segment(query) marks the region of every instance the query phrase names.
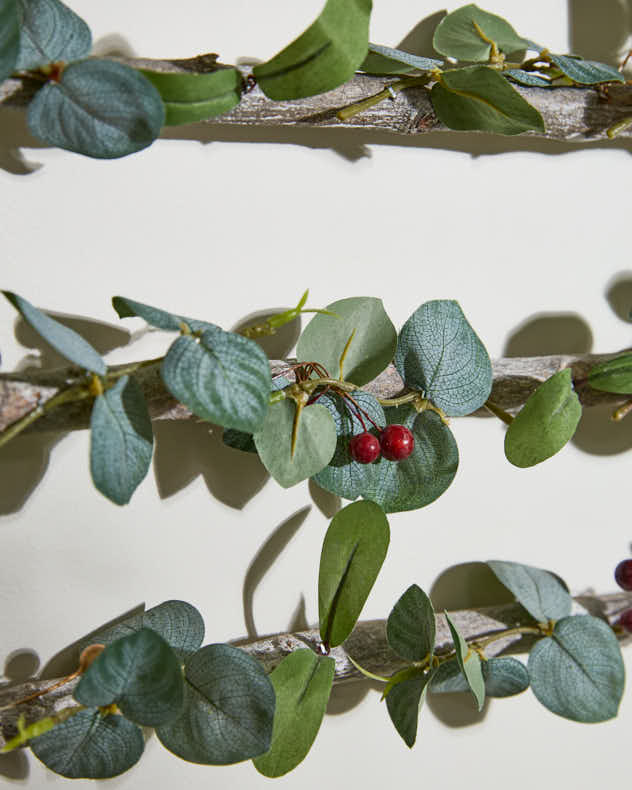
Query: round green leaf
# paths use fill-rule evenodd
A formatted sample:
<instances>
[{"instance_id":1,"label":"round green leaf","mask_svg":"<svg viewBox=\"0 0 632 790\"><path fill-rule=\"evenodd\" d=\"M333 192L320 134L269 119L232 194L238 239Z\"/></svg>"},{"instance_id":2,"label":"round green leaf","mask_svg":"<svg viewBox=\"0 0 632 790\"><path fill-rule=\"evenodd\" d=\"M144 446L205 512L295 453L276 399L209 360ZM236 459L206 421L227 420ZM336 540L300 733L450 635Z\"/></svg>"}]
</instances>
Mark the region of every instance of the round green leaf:
<instances>
[{"instance_id":1,"label":"round green leaf","mask_svg":"<svg viewBox=\"0 0 632 790\"><path fill-rule=\"evenodd\" d=\"M92 39L90 29L84 20L59 0L19 0L18 11L20 22L20 46L16 69L21 70L32 70L48 64L60 61L67 62L79 59L88 55L92 45Z\"/></svg>"},{"instance_id":2,"label":"round green leaf","mask_svg":"<svg viewBox=\"0 0 632 790\"><path fill-rule=\"evenodd\" d=\"M270 405L262 427L254 435L255 446L263 463L268 471L280 485L287 488L314 475L326 466L331 459L336 447L336 429L330 413L323 405L315 404L305 407L300 416L297 438L294 454L291 453L292 433L296 409L295 403L287 399Z\"/></svg>"},{"instance_id":3,"label":"round green leaf","mask_svg":"<svg viewBox=\"0 0 632 790\"><path fill-rule=\"evenodd\" d=\"M177 716L183 704L183 680L179 662L174 652L162 637L150 629L144 628L134 633L123 637L110 644L96 659L82 676L74 692L75 700L86 706L106 706L115 702L127 718L141 725L155 726L166 723Z\"/></svg>"},{"instance_id":4,"label":"round green leaf","mask_svg":"<svg viewBox=\"0 0 632 790\"><path fill-rule=\"evenodd\" d=\"M625 77L617 68L601 63L563 55L551 55L551 61L568 77L576 83L581 84L596 84L615 81L618 82L625 82Z\"/></svg>"},{"instance_id":5,"label":"round green leaf","mask_svg":"<svg viewBox=\"0 0 632 790\"><path fill-rule=\"evenodd\" d=\"M322 13L304 33L269 61L254 67L253 73L265 95L274 100L295 99L322 93L333 89L350 79L363 62L368 50L368 31L372 0L327 0Z\"/></svg>"},{"instance_id":6,"label":"round green leaf","mask_svg":"<svg viewBox=\"0 0 632 790\"><path fill-rule=\"evenodd\" d=\"M416 55L397 49L375 44L369 43L369 52L359 70L371 74L399 74L420 71L431 71L444 65L442 61Z\"/></svg>"},{"instance_id":7,"label":"round green leaf","mask_svg":"<svg viewBox=\"0 0 632 790\"><path fill-rule=\"evenodd\" d=\"M185 665L185 702L183 711L177 719L156 729L156 734L163 745L182 759L201 764L229 764L252 758L264 753L270 748L275 706L274 689L260 663L243 651L229 645L216 644L203 647Z\"/></svg>"},{"instance_id":8,"label":"round green leaf","mask_svg":"<svg viewBox=\"0 0 632 790\"><path fill-rule=\"evenodd\" d=\"M129 769L140 759L144 749L144 741L141 729L134 723L119 715L111 714L103 716L98 710L89 709L81 711L31 742L31 750L49 769L67 778L104 779L117 776Z\"/></svg>"},{"instance_id":9,"label":"round green leaf","mask_svg":"<svg viewBox=\"0 0 632 790\"><path fill-rule=\"evenodd\" d=\"M260 428L266 415L271 384L269 362L263 350L253 341L210 324L203 324L204 328L199 338L192 335L184 335L176 339L170 348L161 366L161 374L166 387L176 399L185 405L197 416L223 426L249 432L253 432ZM196 322L188 322L194 329Z\"/></svg>"},{"instance_id":10,"label":"round green leaf","mask_svg":"<svg viewBox=\"0 0 632 790\"><path fill-rule=\"evenodd\" d=\"M588 381L591 387L598 390L614 393L624 394L628 394L632 393L632 354L625 354L595 366L590 371L588 377Z\"/></svg>"},{"instance_id":11,"label":"round green leaf","mask_svg":"<svg viewBox=\"0 0 632 790\"><path fill-rule=\"evenodd\" d=\"M92 479L97 489L113 502L119 505L127 504L137 487L145 477L150 466L153 448L153 435L151 421L141 387L134 378L123 376L111 388L95 399L91 415L91 431L90 462Z\"/></svg>"},{"instance_id":12,"label":"round green leaf","mask_svg":"<svg viewBox=\"0 0 632 790\"><path fill-rule=\"evenodd\" d=\"M130 299L126 297L116 296L112 298L112 304L120 318L131 317L141 317L148 323L153 326L166 331L180 331L187 320L179 316L168 312Z\"/></svg>"},{"instance_id":13,"label":"round green leaf","mask_svg":"<svg viewBox=\"0 0 632 790\"><path fill-rule=\"evenodd\" d=\"M475 651L471 650L446 611L444 612L452 637L456 654L456 660L463 676L478 705L478 711L482 710L485 698L485 685L482 670L480 656Z\"/></svg>"},{"instance_id":14,"label":"round green leaf","mask_svg":"<svg viewBox=\"0 0 632 790\"><path fill-rule=\"evenodd\" d=\"M14 293L7 291L1 291L4 295L32 328L57 351L67 359L82 368L100 375L105 375L107 371L107 366L99 353L75 331L61 324L36 308L31 303Z\"/></svg>"},{"instance_id":15,"label":"round green leaf","mask_svg":"<svg viewBox=\"0 0 632 790\"><path fill-rule=\"evenodd\" d=\"M254 760L255 768L262 774L271 778L282 776L297 766L307 755L316 737L326 710L332 686L336 662L331 658L319 657L311 649L299 649L286 656L269 676L276 695L276 705L270 750Z\"/></svg>"},{"instance_id":16,"label":"round green leaf","mask_svg":"<svg viewBox=\"0 0 632 790\"><path fill-rule=\"evenodd\" d=\"M539 622L547 622L551 620L559 620L566 617L570 614L572 606L572 599L568 592L559 580L548 571L513 562L495 561L487 561L488 565L502 584L512 592L520 604Z\"/></svg>"},{"instance_id":17,"label":"round green leaf","mask_svg":"<svg viewBox=\"0 0 632 790\"><path fill-rule=\"evenodd\" d=\"M469 324L457 302L446 300L434 300L421 305L405 323L400 333L394 361L396 367L408 387L423 390L426 397L450 416L462 416L473 412L485 403L491 391L492 379L491 362L484 346Z\"/></svg>"},{"instance_id":18,"label":"round green leaf","mask_svg":"<svg viewBox=\"0 0 632 790\"><path fill-rule=\"evenodd\" d=\"M355 413L354 406L340 396L326 394L319 399L318 404L324 406L332 415L336 429L337 437L336 449L328 465L313 477L317 485L349 500L355 500L370 483L373 472L371 465L357 463L352 457L349 450L349 442L354 435L364 432L365 428L376 431L364 415L364 427ZM375 397L361 391L355 391L352 397L359 407L365 410L378 426L383 426L386 422L384 411Z\"/></svg>"},{"instance_id":19,"label":"round green leaf","mask_svg":"<svg viewBox=\"0 0 632 790\"><path fill-rule=\"evenodd\" d=\"M324 644L334 647L344 642L353 629L385 559L390 539L389 525L383 510L376 504L366 501L359 501L346 506L333 517L324 539L320 561L318 590L320 634Z\"/></svg>"},{"instance_id":20,"label":"round green leaf","mask_svg":"<svg viewBox=\"0 0 632 790\"><path fill-rule=\"evenodd\" d=\"M598 722L607 720L616 716L623 691L625 672L619 644L610 626L600 619L587 615L567 617L556 624L552 637L547 637L537 642L529 654L528 665L532 690L539 701L552 712L569 719L582 722Z\"/></svg>"},{"instance_id":21,"label":"round green leaf","mask_svg":"<svg viewBox=\"0 0 632 790\"><path fill-rule=\"evenodd\" d=\"M397 683L391 688L386 697L386 704L389 715L397 731L409 748L413 746L416 740L420 708L423 703L430 675L419 673L405 679Z\"/></svg>"},{"instance_id":22,"label":"round green leaf","mask_svg":"<svg viewBox=\"0 0 632 790\"><path fill-rule=\"evenodd\" d=\"M374 297L353 297L340 300L328 305L326 309L337 315L316 314L306 327L298 341L297 356L300 361L315 361L321 363L333 377L339 378L340 359L351 336L352 338L344 358L343 374L345 379L360 386L376 378L391 362L397 343L396 330L385 312L381 300Z\"/></svg>"},{"instance_id":23,"label":"round green leaf","mask_svg":"<svg viewBox=\"0 0 632 790\"><path fill-rule=\"evenodd\" d=\"M418 414L410 405L396 408L389 408L386 413L388 422L392 424L403 424L412 431L415 441L414 450L408 458L399 462L392 462L382 458L376 463L370 465L371 473L369 483L362 491L362 496L379 504L387 513L418 509L432 503L448 488L455 476L458 465L458 449L451 431L434 412L426 411Z\"/></svg>"},{"instance_id":24,"label":"round green leaf","mask_svg":"<svg viewBox=\"0 0 632 790\"><path fill-rule=\"evenodd\" d=\"M454 130L478 130L507 135L519 134L530 130L545 131L544 122L538 110L526 101L495 69L485 66L474 66L466 68L451 70L443 73L441 80L434 85L431 92L431 98L436 114L445 125Z\"/></svg>"},{"instance_id":25,"label":"round green leaf","mask_svg":"<svg viewBox=\"0 0 632 790\"><path fill-rule=\"evenodd\" d=\"M493 40L501 51L507 54L529 48L529 42L518 35L510 24L502 18L478 8L475 4L468 4L445 16L438 25L433 35L433 48L440 53L458 60L475 62L488 60L491 53L491 45L484 40L476 29L476 24L488 39Z\"/></svg>"},{"instance_id":26,"label":"round green leaf","mask_svg":"<svg viewBox=\"0 0 632 790\"><path fill-rule=\"evenodd\" d=\"M572 385L571 370L567 368L555 374L536 389L516 416L506 432L504 445L506 458L514 465L523 468L536 465L557 453L574 435L582 413L582 407Z\"/></svg>"},{"instance_id":27,"label":"round green leaf","mask_svg":"<svg viewBox=\"0 0 632 790\"><path fill-rule=\"evenodd\" d=\"M0 83L9 77L14 70L19 53L20 35L17 0L0 0Z\"/></svg>"},{"instance_id":28,"label":"round green leaf","mask_svg":"<svg viewBox=\"0 0 632 790\"><path fill-rule=\"evenodd\" d=\"M529 674L525 666L519 660L509 657L491 658L482 662L482 672L485 683L485 696L501 698L515 695L527 689L530 683ZM469 687L456 659L443 662L433 674L430 691L436 693L469 692Z\"/></svg>"},{"instance_id":29,"label":"round green leaf","mask_svg":"<svg viewBox=\"0 0 632 790\"><path fill-rule=\"evenodd\" d=\"M27 120L32 134L50 144L95 158L119 158L146 148L157 138L164 121L164 107L158 92L152 84L136 70L119 63L103 59L90 59L69 64L63 71L59 81L50 81L36 94L29 106Z\"/></svg>"},{"instance_id":30,"label":"round green leaf","mask_svg":"<svg viewBox=\"0 0 632 790\"><path fill-rule=\"evenodd\" d=\"M401 657L411 662L420 661L434 653L435 633L436 628L434 611L431 601L422 589L413 583L402 595L393 608L388 618L386 632L389 645Z\"/></svg>"}]
</instances>

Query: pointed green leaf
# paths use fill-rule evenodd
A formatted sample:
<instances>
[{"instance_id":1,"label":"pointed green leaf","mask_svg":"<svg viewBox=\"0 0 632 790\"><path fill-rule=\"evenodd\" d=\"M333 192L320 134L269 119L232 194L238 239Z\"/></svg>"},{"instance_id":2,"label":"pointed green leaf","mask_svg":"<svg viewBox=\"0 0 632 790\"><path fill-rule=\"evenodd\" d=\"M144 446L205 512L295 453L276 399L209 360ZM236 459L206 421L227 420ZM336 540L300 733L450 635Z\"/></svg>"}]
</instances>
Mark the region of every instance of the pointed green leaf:
<instances>
[{"instance_id":1,"label":"pointed green leaf","mask_svg":"<svg viewBox=\"0 0 632 790\"><path fill-rule=\"evenodd\" d=\"M503 18L480 9L474 4L468 4L445 16L438 25L433 36L433 46L436 51L458 60L476 62L489 60L492 46L484 40L476 28L476 24L487 38L493 40L501 51L507 54L529 48L529 42L518 35L511 25Z\"/></svg>"},{"instance_id":2,"label":"pointed green leaf","mask_svg":"<svg viewBox=\"0 0 632 790\"><path fill-rule=\"evenodd\" d=\"M370 465L371 473L369 483L362 491L362 496L377 503L388 513L418 509L432 503L448 488L455 476L458 465L458 449L451 431L434 412L426 411L419 414L409 405L396 408L389 408L386 413L387 421L392 424L403 424L412 431L415 441L413 452L407 459L399 462L391 462L382 457L377 463Z\"/></svg>"},{"instance_id":3,"label":"pointed green leaf","mask_svg":"<svg viewBox=\"0 0 632 790\"><path fill-rule=\"evenodd\" d=\"M238 648L221 644L206 645L189 659L185 667L185 702L183 711L178 718L156 729L157 737L167 749L183 759L196 763L224 765L252 758L264 753L270 748L275 706L274 688L259 662Z\"/></svg>"},{"instance_id":4,"label":"pointed green leaf","mask_svg":"<svg viewBox=\"0 0 632 790\"><path fill-rule=\"evenodd\" d=\"M601 63L563 55L550 55L551 61L568 77L576 83L581 84L596 84L615 81L618 82L625 82L625 77L616 67Z\"/></svg>"},{"instance_id":5,"label":"pointed green leaf","mask_svg":"<svg viewBox=\"0 0 632 790\"><path fill-rule=\"evenodd\" d=\"M369 19L372 6L371 0L327 0L322 13L303 34L270 60L254 68L253 72L261 89L270 99L277 100L295 99L322 93L333 89L350 79L362 63L367 53Z\"/></svg>"},{"instance_id":6,"label":"pointed green leaf","mask_svg":"<svg viewBox=\"0 0 632 790\"><path fill-rule=\"evenodd\" d=\"M394 327L383 308L382 300L374 297L353 297L340 300L328 305L326 309L337 315L316 314L303 331L297 346L297 356L300 361L316 361L321 363L333 377L339 378L339 362L349 338L353 336L344 359L343 374L345 379L360 386L372 380L384 370L392 360L397 342L397 335Z\"/></svg>"},{"instance_id":7,"label":"pointed green leaf","mask_svg":"<svg viewBox=\"0 0 632 790\"><path fill-rule=\"evenodd\" d=\"M212 71L204 73L180 72L159 72L141 69L141 73L157 88L165 105L165 126L190 123L216 116L229 111L240 102L243 83L243 79L239 71L233 67L218 67Z\"/></svg>"},{"instance_id":8,"label":"pointed green leaf","mask_svg":"<svg viewBox=\"0 0 632 790\"><path fill-rule=\"evenodd\" d=\"M445 125L454 130L478 130L507 135L519 134L530 130L545 131L544 122L538 110L530 104L494 69L486 66L474 66L444 72L440 81L432 87L431 98L436 114Z\"/></svg>"},{"instance_id":9,"label":"pointed green leaf","mask_svg":"<svg viewBox=\"0 0 632 790\"><path fill-rule=\"evenodd\" d=\"M8 300L20 313L26 322L47 342L65 358L82 368L100 375L105 375L107 367L99 353L85 340L76 332L61 324L36 308L26 300L14 293L7 291L2 291L4 295Z\"/></svg>"},{"instance_id":10,"label":"pointed green leaf","mask_svg":"<svg viewBox=\"0 0 632 790\"><path fill-rule=\"evenodd\" d=\"M400 74L418 71L431 71L444 65L443 61L419 56L397 49L375 44L369 43L369 51L359 70L371 74Z\"/></svg>"},{"instance_id":11,"label":"pointed green leaf","mask_svg":"<svg viewBox=\"0 0 632 790\"><path fill-rule=\"evenodd\" d=\"M369 486L373 475L372 465L360 464L352 458L349 449L349 442L354 435L364 432L365 427L375 433L375 429L363 414L364 427L357 416L353 404L339 396L326 394L319 399L318 404L327 408L334 420L337 436L336 450L328 465L313 477L316 483L323 488L347 499L354 500ZM386 422L384 411L375 397L361 391L357 391L352 394L353 399L371 418L379 426L384 426Z\"/></svg>"},{"instance_id":12,"label":"pointed green leaf","mask_svg":"<svg viewBox=\"0 0 632 790\"><path fill-rule=\"evenodd\" d=\"M84 20L59 0L19 0L18 11L20 22L20 47L16 70L32 70L48 64L60 61L67 62L79 59L88 55L92 45L92 39L90 29Z\"/></svg>"},{"instance_id":13,"label":"pointed green leaf","mask_svg":"<svg viewBox=\"0 0 632 790\"><path fill-rule=\"evenodd\" d=\"M0 83L9 77L14 70L19 52L20 32L18 14L18 5L17 0L0 0Z\"/></svg>"},{"instance_id":14,"label":"pointed green leaf","mask_svg":"<svg viewBox=\"0 0 632 790\"><path fill-rule=\"evenodd\" d=\"M573 389L571 370L567 368L555 374L536 389L516 416L506 432L504 445L506 458L514 465L523 468L533 466L551 457L564 447L574 434L582 414L582 409L579 399Z\"/></svg>"},{"instance_id":15,"label":"pointed green leaf","mask_svg":"<svg viewBox=\"0 0 632 790\"><path fill-rule=\"evenodd\" d=\"M403 594L392 609L387 621L387 639L390 646L399 656L411 662L417 662L433 655L434 651L436 625L434 611L431 601L422 589L413 583Z\"/></svg>"},{"instance_id":16,"label":"pointed green leaf","mask_svg":"<svg viewBox=\"0 0 632 790\"><path fill-rule=\"evenodd\" d=\"M457 662L464 678L477 703L479 712L482 709L485 698L485 685L482 670L480 657L475 651L471 650L453 622L450 618L447 612L444 612L452 637L455 649Z\"/></svg>"},{"instance_id":17,"label":"pointed green leaf","mask_svg":"<svg viewBox=\"0 0 632 790\"><path fill-rule=\"evenodd\" d=\"M591 387L598 390L614 393L627 394L632 393L632 354L624 354L613 359L592 367L588 376L588 381Z\"/></svg>"},{"instance_id":18,"label":"pointed green leaf","mask_svg":"<svg viewBox=\"0 0 632 790\"><path fill-rule=\"evenodd\" d=\"M424 700L430 673L418 673L396 684L391 688L386 697L386 704L389 715L397 731L409 748L413 746L416 740L420 708Z\"/></svg>"},{"instance_id":19,"label":"pointed green leaf","mask_svg":"<svg viewBox=\"0 0 632 790\"><path fill-rule=\"evenodd\" d=\"M95 399L91 415L91 433L90 462L92 479L96 488L113 502L119 505L127 504L135 490L145 477L150 466L153 448L153 435L151 421L141 387L134 378L123 376L107 391Z\"/></svg>"},{"instance_id":20,"label":"pointed green leaf","mask_svg":"<svg viewBox=\"0 0 632 790\"><path fill-rule=\"evenodd\" d=\"M547 637L537 642L529 654L528 665L532 689L537 699L552 712L569 719L582 722L600 722L616 717L624 686L625 672L619 644L610 626L600 619L587 615L566 617L556 624L552 637Z\"/></svg>"},{"instance_id":21,"label":"pointed green leaf","mask_svg":"<svg viewBox=\"0 0 632 790\"><path fill-rule=\"evenodd\" d=\"M500 698L514 695L520 693L529 687L530 681L527 669L519 660L509 657L491 658L481 663L486 696ZM443 663L435 670L430 687L430 692L437 693L469 692L469 687L457 660L453 659Z\"/></svg>"},{"instance_id":22,"label":"pointed green leaf","mask_svg":"<svg viewBox=\"0 0 632 790\"><path fill-rule=\"evenodd\" d=\"M508 69L502 72L503 76L508 78L522 85L529 87L540 87L547 88L551 87L551 82L548 80L532 72L520 69Z\"/></svg>"},{"instance_id":23,"label":"pointed green leaf","mask_svg":"<svg viewBox=\"0 0 632 790\"><path fill-rule=\"evenodd\" d=\"M325 407L315 404L305 407L300 416L295 452L291 454L292 433L296 409L294 402L289 399L270 405L261 429L253 435L255 446L265 467L280 485L287 488L314 475L326 466L331 459L336 447L336 429L330 413Z\"/></svg>"},{"instance_id":24,"label":"pointed green leaf","mask_svg":"<svg viewBox=\"0 0 632 790\"><path fill-rule=\"evenodd\" d=\"M181 331L183 324L186 324L186 320L180 316L165 311L130 299L126 297L116 296L112 298L112 304L120 318L131 317L141 317L148 323L153 326L166 331Z\"/></svg>"},{"instance_id":25,"label":"pointed green leaf","mask_svg":"<svg viewBox=\"0 0 632 790\"><path fill-rule=\"evenodd\" d=\"M390 539L389 525L383 510L376 504L366 501L359 501L346 506L332 519L324 540L320 560L318 591L320 631L322 641L332 648L345 641L353 629L385 559Z\"/></svg>"},{"instance_id":26,"label":"pointed green leaf","mask_svg":"<svg viewBox=\"0 0 632 790\"><path fill-rule=\"evenodd\" d=\"M491 391L492 379L491 362L484 346L468 322L457 302L446 300L434 300L421 305L405 323L400 333L394 364L408 387L423 390L426 397L450 416L462 416L473 412L485 403Z\"/></svg>"},{"instance_id":27,"label":"pointed green leaf","mask_svg":"<svg viewBox=\"0 0 632 790\"><path fill-rule=\"evenodd\" d=\"M336 662L331 658L317 656L311 649L300 649L286 656L269 676L276 695L276 705L270 750L254 760L255 768L263 775L272 778L284 775L297 766L307 755L316 737L326 710L332 686Z\"/></svg>"},{"instance_id":28,"label":"pointed green leaf","mask_svg":"<svg viewBox=\"0 0 632 790\"><path fill-rule=\"evenodd\" d=\"M31 750L49 769L67 778L104 779L117 776L131 768L140 758L144 749L144 739L140 727L120 715L112 714L103 716L98 710L90 709L81 711L31 742Z\"/></svg>"},{"instance_id":29,"label":"pointed green leaf","mask_svg":"<svg viewBox=\"0 0 632 790\"><path fill-rule=\"evenodd\" d=\"M197 416L226 427L252 432L261 427L268 409L268 401L271 384L269 362L261 347L251 340L206 323L199 339L192 335L184 335L176 339L169 349L161 367L161 374L166 387L177 400L184 404Z\"/></svg>"},{"instance_id":30,"label":"pointed green leaf","mask_svg":"<svg viewBox=\"0 0 632 790\"><path fill-rule=\"evenodd\" d=\"M562 619L570 614L572 606L572 599L568 592L557 578L548 571L513 562L497 561L487 561L488 565L502 584L512 592L520 604L539 622Z\"/></svg>"},{"instance_id":31,"label":"pointed green leaf","mask_svg":"<svg viewBox=\"0 0 632 790\"><path fill-rule=\"evenodd\" d=\"M164 107L157 89L135 69L113 61L102 59L91 59L71 63L64 69L58 82L50 81L39 90L29 105L27 119L31 133L49 144L92 157L107 159L122 157L146 148L157 138L164 121Z\"/></svg>"},{"instance_id":32,"label":"pointed green leaf","mask_svg":"<svg viewBox=\"0 0 632 790\"><path fill-rule=\"evenodd\" d=\"M113 642L99 655L82 676L74 692L74 698L83 705L97 707L116 703L127 718L141 725L154 726L166 723L177 716L183 704L184 692L182 673L176 655L163 638L151 629L144 628L134 633L123 637Z\"/></svg>"},{"instance_id":33,"label":"pointed green leaf","mask_svg":"<svg viewBox=\"0 0 632 790\"><path fill-rule=\"evenodd\" d=\"M102 643L108 645L120 638L147 628L151 629L161 636L173 650L180 661L186 660L196 652L202 643L204 636L204 622L198 610L189 603L178 600L168 600L142 613L126 619L92 636L80 645L83 647L89 644Z\"/></svg>"}]
</instances>

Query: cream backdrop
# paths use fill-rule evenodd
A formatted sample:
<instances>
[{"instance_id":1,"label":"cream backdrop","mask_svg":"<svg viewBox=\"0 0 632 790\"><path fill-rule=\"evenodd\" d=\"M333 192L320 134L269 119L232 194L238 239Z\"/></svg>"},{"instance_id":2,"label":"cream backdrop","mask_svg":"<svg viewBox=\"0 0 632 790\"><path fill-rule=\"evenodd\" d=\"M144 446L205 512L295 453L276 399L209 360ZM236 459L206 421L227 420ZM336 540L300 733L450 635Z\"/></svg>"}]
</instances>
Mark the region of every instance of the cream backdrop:
<instances>
[{"instance_id":1,"label":"cream backdrop","mask_svg":"<svg viewBox=\"0 0 632 790\"><path fill-rule=\"evenodd\" d=\"M379 295L397 327L420 303L433 298L456 298L493 357L509 351L532 354L570 350L614 351L629 345L630 327L615 313L632 305L632 279L627 272L630 153L624 146L565 146L532 141L446 134L410 141L384 135L209 131L199 139L185 129L129 158L105 163L34 144L11 112L0 115L0 187L3 199L2 284L50 311L89 318L88 337L108 350L111 363L157 355L168 342L157 332L144 333L142 321L119 323L109 301L117 293L230 327L259 310L292 305L306 286L315 307L351 295ZM316 581L319 552L333 502L303 483L287 491L266 477L258 463L223 447L218 432L201 424L159 426L153 468L127 508L110 505L91 485L87 463L88 433L23 438L0 454L0 600L1 668L12 679L48 661L80 636L133 608L177 597L193 603L204 614L208 643L273 632L317 619ZM586 418L573 445L539 467L520 471L504 461L502 424L473 418L454 420L461 464L454 484L442 498L424 510L392 516L390 553L362 616L385 617L402 591L414 581L429 590L448 567L497 557L555 569L574 590L614 591L612 569L629 551L629 457L632 423L613 427L602 410ZM355 783L363 786L529 788L535 783L581 789L627 781L632 692L625 694L618 719L597 726L570 723L544 710L530 693L489 704L480 716L464 701L434 704L422 711L417 746L410 752L395 733L377 691L361 683L337 693L307 761L277 784L311 789ZM306 27L319 11L322 0L184 0L180 4L145 0L72 0L71 6L92 25L97 51L121 50L149 57L182 57L216 50L227 63L241 57L268 58ZM507 16L520 33L560 51L583 45L587 57L620 48L628 3L488 0L484 8ZM219 769L181 762L150 737L139 765L107 786L125 788L261 788L268 782L248 763ZM430 0L374 0L371 40L394 46L423 18L442 8ZM0 304L2 370L12 370L28 356L59 363L22 327L6 302ZM0 772L11 782L31 788L65 786L29 753L0 759ZM441 603L454 607L483 594L460 580L439 584ZM602 26L599 15L608 15L616 34Z\"/></svg>"}]
</instances>

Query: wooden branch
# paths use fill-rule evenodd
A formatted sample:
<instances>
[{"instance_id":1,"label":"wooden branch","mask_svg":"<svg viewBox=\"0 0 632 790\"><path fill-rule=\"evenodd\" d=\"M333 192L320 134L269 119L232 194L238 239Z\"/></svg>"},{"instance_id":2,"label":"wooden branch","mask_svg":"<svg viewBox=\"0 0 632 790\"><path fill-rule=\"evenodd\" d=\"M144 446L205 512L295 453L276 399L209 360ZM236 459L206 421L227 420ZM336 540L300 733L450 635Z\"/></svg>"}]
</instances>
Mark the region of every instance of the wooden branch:
<instances>
[{"instance_id":1,"label":"wooden branch","mask_svg":"<svg viewBox=\"0 0 632 790\"><path fill-rule=\"evenodd\" d=\"M629 400L628 396L611 394L592 389L585 380L592 366L612 358L618 354L581 354L519 358L504 358L493 361L493 387L490 399L499 407L510 412L518 410L538 385L560 370L570 367L573 374L575 390L584 406L611 405L613 409ZM57 370L8 373L0 374L0 431L48 400L80 374L79 370L70 367ZM152 419L178 420L192 418L190 411L171 396L165 389L157 363L140 369L136 375L143 389ZM28 431L69 431L89 427L91 402L85 401L65 405L34 422ZM404 382L391 364L383 373L363 389L380 398L390 398L401 394ZM271 361L272 370L276 370L285 365L285 361ZM477 416L490 416L486 410L479 410ZM110 368L116 371L124 365Z\"/></svg>"},{"instance_id":2,"label":"wooden branch","mask_svg":"<svg viewBox=\"0 0 632 790\"><path fill-rule=\"evenodd\" d=\"M386 620L372 620L360 622L344 645L332 649L331 654L335 661L334 684L365 679L349 660L349 655L364 668L376 675L389 676L406 665L390 648L386 639ZM15 702L56 684L60 678L43 680L35 679L0 689L0 748L17 733L17 718L24 713L26 725L76 704L72 696L77 679L34 700L14 706ZM480 639L518 625L530 625L535 623L518 603L451 612L451 618L467 641ZM242 649L262 663L266 672L271 672L285 656L297 649L308 647L319 653L320 635L317 628L293 633L278 634L250 641L234 641L233 645ZM600 596L587 593L574 598L573 614L593 614L614 623L622 611L632 606L632 593L619 592ZM525 652L531 643L526 636L511 635L490 644L485 650L488 657L504 652ZM439 655L451 651L453 646L445 616L439 613L436 617L435 653ZM630 636L618 635L624 644L630 641Z\"/></svg>"},{"instance_id":3,"label":"wooden branch","mask_svg":"<svg viewBox=\"0 0 632 790\"><path fill-rule=\"evenodd\" d=\"M411 88L401 92L393 99L388 99L344 122L337 119L336 112L341 108L378 93L395 78L357 74L353 79L336 89L320 95L298 100L277 102L268 99L258 87L243 96L239 105L224 115L188 126L187 130L212 126L320 128L337 128L388 132L404 135L415 135L450 131L436 116L426 88ZM542 114L545 126L545 133L531 131L522 135L560 141L581 143L608 139L606 132L614 124L632 114L632 85L611 84L605 92L592 88L530 88L514 85L517 91ZM208 72L214 68L217 56L208 54L185 60L152 60L137 58L111 58L127 65L164 72ZM7 79L0 87L0 105L25 108L41 83L31 79ZM630 139L632 132L630 127L619 134L620 139ZM170 127L162 133L166 136L174 136L176 127ZM241 66L244 76L250 73L250 67Z\"/></svg>"}]
</instances>

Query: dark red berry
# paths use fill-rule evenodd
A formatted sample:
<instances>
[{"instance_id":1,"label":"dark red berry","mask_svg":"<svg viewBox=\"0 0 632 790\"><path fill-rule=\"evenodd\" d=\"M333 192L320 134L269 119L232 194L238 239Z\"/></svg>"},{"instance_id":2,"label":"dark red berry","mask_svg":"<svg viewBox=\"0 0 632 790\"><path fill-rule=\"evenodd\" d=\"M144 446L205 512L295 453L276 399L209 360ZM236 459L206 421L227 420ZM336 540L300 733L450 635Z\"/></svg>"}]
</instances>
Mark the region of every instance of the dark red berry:
<instances>
[{"instance_id":1,"label":"dark red berry","mask_svg":"<svg viewBox=\"0 0 632 790\"><path fill-rule=\"evenodd\" d=\"M619 619L618 624L622 627L628 632L632 633L632 609L628 609L621 614Z\"/></svg>"},{"instance_id":2,"label":"dark red berry","mask_svg":"<svg viewBox=\"0 0 632 790\"><path fill-rule=\"evenodd\" d=\"M385 427L382 432L380 442L382 455L388 460L393 461L400 461L409 457L413 451L414 447L414 437L412 433L409 429L402 425L393 424Z\"/></svg>"},{"instance_id":3,"label":"dark red berry","mask_svg":"<svg viewBox=\"0 0 632 790\"><path fill-rule=\"evenodd\" d=\"M352 458L359 463L364 464L368 464L374 462L380 455L380 443L376 437L368 432L364 432L353 437L349 443L349 448Z\"/></svg>"},{"instance_id":4,"label":"dark red berry","mask_svg":"<svg viewBox=\"0 0 632 790\"><path fill-rule=\"evenodd\" d=\"M632 592L632 559L627 559L620 562L617 566L614 574L616 583L624 590Z\"/></svg>"}]
</instances>

